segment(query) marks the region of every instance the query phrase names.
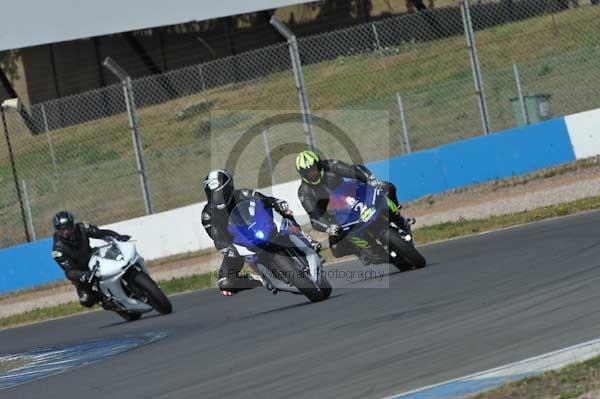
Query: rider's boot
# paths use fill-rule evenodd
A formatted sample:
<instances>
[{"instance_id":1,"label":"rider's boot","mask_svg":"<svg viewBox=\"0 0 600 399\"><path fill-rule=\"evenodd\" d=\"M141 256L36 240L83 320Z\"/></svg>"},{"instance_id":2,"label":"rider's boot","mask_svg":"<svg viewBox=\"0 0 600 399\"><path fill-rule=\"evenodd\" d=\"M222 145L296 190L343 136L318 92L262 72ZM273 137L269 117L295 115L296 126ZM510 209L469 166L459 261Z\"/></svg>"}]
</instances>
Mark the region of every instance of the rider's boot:
<instances>
[{"instance_id":1,"label":"rider's boot","mask_svg":"<svg viewBox=\"0 0 600 399\"><path fill-rule=\"evenodd\" d=\"M235 277L237 278L222 278L218 280L218 285L220 289L222 294L226 296L230 296L242 291L257 288L263 286L263 281L257 279L251 274L246 274L246 275Z\"/></svg>"},{"instance_id":2,"label":"rider's boot","mask_svg":"<svg viewBox=\"0 0 600 399\"><path fill-rule=\"evenodd\" d=\"M253 271L255 273L246 273L242 276L241 277L246 279L248 280L252 280L260 282L261 285L265 285L265 281L264 280L260 275L258 269L258 257L255 256L247 259L247 262L250 267Z\"/></svg>"}]
</instances>

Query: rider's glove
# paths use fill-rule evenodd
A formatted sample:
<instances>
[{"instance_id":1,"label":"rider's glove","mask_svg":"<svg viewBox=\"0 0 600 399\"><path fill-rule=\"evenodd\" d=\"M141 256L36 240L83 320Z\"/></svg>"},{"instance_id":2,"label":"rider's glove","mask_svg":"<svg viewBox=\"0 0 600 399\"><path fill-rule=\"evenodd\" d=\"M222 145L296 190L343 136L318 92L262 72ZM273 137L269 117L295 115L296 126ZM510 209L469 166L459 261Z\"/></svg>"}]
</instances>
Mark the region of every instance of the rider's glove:
<instances>
[{"instance_id":1,"label":"rider's glove","mask_svg":"<svg viewBox=\"0 0 600 399\"><path fill-rule=\"evenodd\" d=\"M336 224L332 224L326 229L326 233L331 236L336 236L340 234L341 228L340 226Z\"/></svg>"},{"instance_id":2,"label":"rider's glove","mask_svg":"<svg viewBox=\"0 0 600 399\"><path fill-rule=\"evenodd\" d=\"M119 241L127 241L132 238L131 237L130 235L120 235L115 238Z\"/></svg>"},{"instance_id":3,"label":"rider's glove","mask_svg":"<svg viewBox=\"0 0 600 399\"><path fill-rule=\"evenodd\" d=\"M372 177L367 181L368 185L369 185L375 188L381 189L384 185L384 182L374 177Z\"/></svg>"},{"instance_id":4,"label":"rider's glove","mask_svg":"<svg viewBox=\"0 0 600 399\"><path fill-rule=\"evenodd\" d=\"M292 213L288 203L284 200L278 200L275 205L275 209L280 213L286 215L291 215Z\"/></svg>"}]
</instances>

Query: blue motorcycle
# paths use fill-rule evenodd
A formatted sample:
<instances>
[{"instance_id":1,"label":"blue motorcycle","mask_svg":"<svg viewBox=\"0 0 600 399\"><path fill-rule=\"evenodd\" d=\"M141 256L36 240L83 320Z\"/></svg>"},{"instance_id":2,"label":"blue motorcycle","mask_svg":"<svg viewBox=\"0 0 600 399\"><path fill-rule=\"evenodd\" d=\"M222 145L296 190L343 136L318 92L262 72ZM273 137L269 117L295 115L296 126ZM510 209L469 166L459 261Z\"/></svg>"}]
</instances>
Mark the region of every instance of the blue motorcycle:
<instances>
[{"instance_id":1,"label":"blue motorcycle","mask_svg":"<svg viewBox=\"0 0 600 399\"><path fill-rule=\"evenodd\" d=\"M351 179L341 184L329 194L329 209L333 217L340 226L345 239L365 256L370 264L390 263L402 271L426 267L426 259L415 249L412 233L393 223L390 219L390 213L393 205L383 190L372 187L356 180Z\"/></svg>"},{"instance_id":2,"label":"blue motorcycle","mask_svg":"<svg viewBox=\"0 0 600 399\"><path fill-rule=\"evenodd\" d=\"M312 302L322 301L331 295L332 288L322 271L322 259L313 249L310 244L303 236L299 235L299 228L291 221L275 213L260 200L247 200L236 205L229 217L228 231L233 236L233 243L240 255L245 256L247 260L255 269L263 281L263 285L274 294L283 291L304 295Z\"/></svg>"}]
</instances>

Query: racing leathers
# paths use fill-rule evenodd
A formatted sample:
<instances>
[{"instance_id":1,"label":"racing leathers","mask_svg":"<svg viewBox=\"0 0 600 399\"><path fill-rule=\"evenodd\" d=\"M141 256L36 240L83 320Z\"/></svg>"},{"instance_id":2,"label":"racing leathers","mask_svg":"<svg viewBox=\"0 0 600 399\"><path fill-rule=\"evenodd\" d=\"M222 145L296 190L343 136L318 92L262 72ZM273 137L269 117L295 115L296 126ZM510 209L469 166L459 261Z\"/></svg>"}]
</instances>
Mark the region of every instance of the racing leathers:
<instances>
[{"instance_id":1,"label":"racing leathers","mask_svg":"<svg viewBox=\"0 0 600 399\"><path fill-rule=\"evenodd\" d=\"M202 212L202 223L209 236L213 239L215 248L224 254L219 273L218 285L223 295L229 295L261 286L261 282L249 276L241 276L240 272L245 262L245 257L238 254L232 242L233 238L227 229L230 214L237 204L243 201L252 199L261 200L268 207L273 209L292 222L299 228L298 224L291 215L287 202L273 197L269 197L255 190L247 189L235 189L233 193L233 198L223 210L211 205L210 201L206 204ZM300 231L312 244L313 241L311 237Z\"/></svg>"},{"instance_id":2,"label":"racing leathers","mask_svg":"<svg viewBox=\"0 0 600 399\"><path fill-rule=\"evenodd\" d=\"M350 165L340 160L319 160L318 168L324 172L318 184L311 184L306 181L302 181L298 194L301 204L309 216L313 227L317 230L328 233L330 247L334 256L339 257L355 253L360 256L360 251L353 245L345 240L339 226L332 220L327 210L329 202L329 194L344 181L343 178L355 179L366 184L379 187L386 191L388 197L391 201L390 208L390 219L401 227L407 227L410 222L402 217L399 212L400 208L396 193L396 188L392 183L380 181L363 165Z\"/></svg>"},{"instance_id":3,"label":"racing leathers","mask_svg":"<svg viewBox=\"0 0 600 399\"><path fill-rule=\"evenodd\" d=\"M89 238L94 238L101 239L107 237L112 237L118 240L126 241L131 237L126 235L121 235L111 230L104 229L100 229L96 226L86 223L76 223L74 231L69 238L61 237L58 233L54 233L53 242L52 255L54 259L63 270L67 279L70 280L75 287L81 304L86 307L92 307L100 298L98 294L92 290L92 285L89 281L92 276L91 271L88 266L89 261L93 251L89 242Z\"/></svg>"}]
</instances>

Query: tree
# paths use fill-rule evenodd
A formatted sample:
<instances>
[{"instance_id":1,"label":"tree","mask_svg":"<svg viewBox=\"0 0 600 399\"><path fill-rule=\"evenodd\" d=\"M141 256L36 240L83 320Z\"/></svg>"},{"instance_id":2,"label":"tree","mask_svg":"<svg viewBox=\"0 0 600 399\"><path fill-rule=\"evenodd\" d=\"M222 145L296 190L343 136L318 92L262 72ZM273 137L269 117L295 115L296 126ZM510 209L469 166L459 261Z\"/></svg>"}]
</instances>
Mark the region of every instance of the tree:
<instances>
[{"instance_id":1,"label":"tree","mask_svg":"<svg viewBox=\"0 0 600 399\"><path fill-rule=\"evenodd\" d=\"M362 17L368 20L372 7L372 0L324 0L324 1L307 4L308 7L312 10L318 10L317 19L327 18L344 19L352 19Z\"/></svg>"},{"instance_id":2,"label":"tree","mask_svg":"<svg viewBox=\"0 0 600 399\"><path fill-rule=\"evenodd\" d=\"M9 50L7 51L0 52L0 66L8 78L13 81L19 78L18 69L18 62L21 57L21 53L20 50Z\"/></svg>"}]
</instances>

